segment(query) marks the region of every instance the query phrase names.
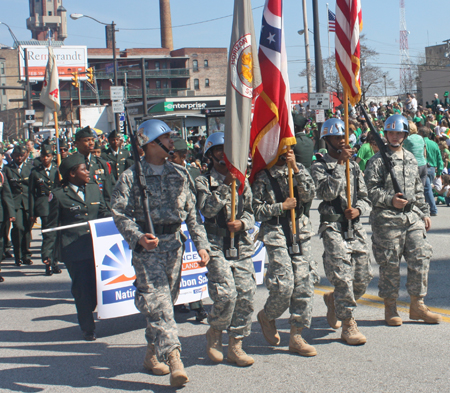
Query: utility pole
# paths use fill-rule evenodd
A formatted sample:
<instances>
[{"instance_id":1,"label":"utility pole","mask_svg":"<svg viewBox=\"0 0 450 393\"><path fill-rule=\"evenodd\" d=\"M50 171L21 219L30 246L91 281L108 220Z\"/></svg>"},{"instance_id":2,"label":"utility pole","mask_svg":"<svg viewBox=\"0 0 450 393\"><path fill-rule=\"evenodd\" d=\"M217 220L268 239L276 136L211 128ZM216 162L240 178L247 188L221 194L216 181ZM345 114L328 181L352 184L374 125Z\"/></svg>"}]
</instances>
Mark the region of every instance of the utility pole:
<instances>
[{"instance_id":1,"label":"utility pole","mask_svg":"<svg viewBox=\"0 0 450 393\"><path fill-rule=\"evenodd\" d=\"M313 0L313 15L314 37L315 64L316 80L316 93L322 93L324 89L323 64L322 59L320 39L319 21L318 4L318 0Z\"/></svg>"},{"instance_id":2,"label":"utility pole","mask_svg":"<svg viewBox=\"0 0 450 393\"><path fill-rule=\"evenodd\" d=\"M116 25L114 21L111 24L112 31L113 51L113 56L114 76L114 85L118 87L118 74L116 52L116 40L115 36L116 30ZM115 128L117 132L120 132L120 128L119 123L120 125L120 117L119 113L115 113Z\"/></svg>"},{"instance_id":3,"label":"utility pole","mask_svg":"<svg viewBox=\"0 0 450 393\"><path fill-rule=\"evenodd\" d=\"M146 84L145 67L145 62L144 58L141 58L141 75L142 91L143 111L143 116L144 118L147 114L148 109L147 96Z\"/></svg>"},{"instance_id":4,"label":"utility pole","mask_svg":"<svg viewBox=\"0 0 450 393\"><path fill-rule=\"evenodd\" d=\"M311 63L309 47L309 32L308 28L307 15L306 0L302 0L303 6L303 11L304 33L305 49L306 65L307 79L307 83L308 101L309 99L309 93L310 95L312 89L311 74Z\"/></svg>"},{"instance_id":5,"label":"utility pole","mask_svg":"<svg viewBox=\"0 0 450 393\"><path fill-rule=\"evenodd\" d=\"M26 47L24 50L25 60L24 58L25 63L25 67L26 85L26 89L27 109L30 109L29 110L33 109L32 104L31 89L29 77L28 56L28 51ZM25 139L30 139L31 137L31 124L27 123L28 129L28 134ZM20 50L20 47L17 49Z\"/></svg>"}]
</instances>

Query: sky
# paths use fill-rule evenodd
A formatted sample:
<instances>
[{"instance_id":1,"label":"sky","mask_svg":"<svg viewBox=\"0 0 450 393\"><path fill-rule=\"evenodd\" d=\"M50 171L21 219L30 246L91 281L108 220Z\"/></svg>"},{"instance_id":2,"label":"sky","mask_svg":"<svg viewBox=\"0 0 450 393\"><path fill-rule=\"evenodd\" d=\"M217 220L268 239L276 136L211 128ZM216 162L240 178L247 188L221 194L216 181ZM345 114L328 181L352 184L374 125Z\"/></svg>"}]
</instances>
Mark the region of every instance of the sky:
<instances>
[{"instance_id":1,"label":"sky","mask_svg":"<svg viewBox=\"0 0 450 393\"><path fill-rule=\"evenodd\" d=\"M117 47L121 49L143 47L160 47L159 14L159 0L62 0L68 15L72 13L80 13L91 16L105 23L115 22L119 31L116 35ZM234 0L171 0L174 49L186 47L229 47L230 43L233 6ZM361 0L366 45L380 53L376 64L398 84L400 63L399 44L400 16L400 0L381 0L375 1ZM450 0L404 0L405 4L406 24L408 32L409 54L412 62L416 62L424 54L426 46L441 44L443 40L450 39L450 32L446 33L445 15L450 15ZM296 33L303 28L302 0L284 0L284 20L289 77L291 92L306 92L306 79L297 75L305 68L304 38ZM65 45L84 45L97 48L105 47L105 27L87 18L76 20L68 19L68 37L65 41ZM31 32L26 29L26 20L29 16L29 0L8 0L8 7L2 7L0 21L8 24L19 40L31 40ZM323 58L328 57L329 46L328 42L326 0L319 0L320 39ZM263 8L265 0L252 0L255 31L258 42L260 32ZM13 45L12 39L5 26L0 25L0 44ZM312 0L307 0L307 9L309 29L313 31ZM312 63L314 61L313 34L310 34L310 51ZM330 33L330 41L331 54L334 50L334 33ZM329 0L329 7L334 13L335 1ZM388 89L388 95L397 93L396 89Z\"/></svg>"}]
</instances>

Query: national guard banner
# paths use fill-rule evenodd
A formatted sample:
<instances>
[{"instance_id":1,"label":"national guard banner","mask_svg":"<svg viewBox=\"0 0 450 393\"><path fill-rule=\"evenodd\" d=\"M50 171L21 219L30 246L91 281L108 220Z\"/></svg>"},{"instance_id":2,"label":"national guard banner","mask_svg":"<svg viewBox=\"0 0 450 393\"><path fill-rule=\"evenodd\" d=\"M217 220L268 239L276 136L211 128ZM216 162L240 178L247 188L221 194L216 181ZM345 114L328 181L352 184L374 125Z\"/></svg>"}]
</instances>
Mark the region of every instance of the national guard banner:
<instances>
[{"instance_id":1,"label":"national guard banner","mask_svg":"<svg viewBox=\"0 0 450 393\"><path fill-rule=\"evenodd\" d=\"M119 233L111 217L97 220L89 221L92 237L96 270L97 294L97 311L99 319L114 318L139 313L134 304L135 290L134 282L135 278L135 272L131 262L132 253L127 243ZM176 304L191 303L208 297L206 267L199 267L198 263L200 259L184 222L181 229L188 239L185 243L185 251L183 257L180 291ZM256 240L259 229L259 222L250 233L254 239L256 252L253 257L258 284L263 283L264 265L266 254L264 244Z\"/></svg>"}]
</instances>

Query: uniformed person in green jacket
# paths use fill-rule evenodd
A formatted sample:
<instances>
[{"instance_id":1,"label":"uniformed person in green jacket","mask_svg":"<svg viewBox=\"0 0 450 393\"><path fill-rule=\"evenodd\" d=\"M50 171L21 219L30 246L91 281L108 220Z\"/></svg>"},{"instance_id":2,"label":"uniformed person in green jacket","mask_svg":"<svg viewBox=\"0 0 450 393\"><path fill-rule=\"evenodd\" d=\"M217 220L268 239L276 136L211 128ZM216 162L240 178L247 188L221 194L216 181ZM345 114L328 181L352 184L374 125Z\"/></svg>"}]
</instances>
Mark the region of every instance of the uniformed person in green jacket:
<instances>
[{"instance_id":1,"label":"uniformed person in green jacket","mask_svg":"<svg viewBox=\"0 0 450 393\"><path fill-rule=\"evenodd\" d=\"M98 186L90 180L84 157L79 154L74 154L62 161L60 168L62 179L62 186L54 190L49 196L50 206L50 212L47 223L49 228L54 228L88 221L110 216L110 212L106 207L104 200ZM52 233L53 243L52 247L60 247L59 253L67 268L72 281L72 292L77 310L78 321L86 341L92 341L96 340L93 312L97 306L96 295L96 282L94 256L91 236L88 224L87 225L59 231Z\"/></svg>"},{"instance_id":2,"label":"uniformed person in green jacket","mask_svg":"<svg viewBox=\"0 0 450 393\"><path fill-rule=\"evenodd\" d=\"M28 191L29 177L31 172L32 166L24 163L28 153L26 147L21 145L16 145L12 153L12 157L13 161L4 167L4 174L7 179L13 196L15 207L15 215L16 219L13 224L11 232L11 238L14 250L15 264L20 267L23 264L32 265L30 246L31 236L31 223L29 217L29 208Z\"/></svg>"},{"instance_id":3,"label":"uniformed person in green jacket","mask_svg":"<svg viewBox=\"0 0 450 393\"><path fill-rule=\"evenodd\" d=\"M57 166L53 161L54 154L52 146L48 145L42 145L40 155L41 165L33 169L30 175L29 184L29 213L31 222L35 222L37 217L41 217L41 229L48 229L49 201L49 193L59 185L59 172ZM48 233L42 233L43 240L41 254L42 261L46 267L45 274L49 276L55 273L61 273L56 256L53 253L51 246L52 240Z\"/></svg>"},{"instance_id":4,"label":"uniformed person in green jacket","mask_svg":"<svg viewBox=\"0 0 450 393\"><path fill-rule=\"evenodd\" d=\"M120 148L120 133L114 130L108 135L109 148L103 151L101 157L110 165L111 169L111 173L114 177L116 181L126 168L126 159L130 156L129 151Z\"/></svg>"},{"instance_id":5,"label":"uniformed person in green jacket","mask_svg":"<svg viewBox=\"0 0 450 393\"><path fill-rule=\"evenodd\" d=\"M92 154L95 145L94 134L91 128L88 126L78 131L75 135L75 145L78 151L78 153L84 156L86 165L90 174L90 182L96 182L102 192L106 204L109 210L110 208L110 202L114 181L112 176L110 176L108 165L102 158L97 157Z\"/></svg>"},{"instance_id":6,"label":"uniformed person in green jacket","mask_svg":"<svg viewBox=\"0 0 450 393\"><path fill-rule=\"evenodd\" d=\"M0 226L2 229L6 222L11 222L15 221L15 207L14 202L10 188L7 180L4 175L0 171ZM3 255L4 249L4 240L3 236L0 236L0 255ZM0 274L0 282L4 282L4 279Z\"/></svg>"}]
</instances>

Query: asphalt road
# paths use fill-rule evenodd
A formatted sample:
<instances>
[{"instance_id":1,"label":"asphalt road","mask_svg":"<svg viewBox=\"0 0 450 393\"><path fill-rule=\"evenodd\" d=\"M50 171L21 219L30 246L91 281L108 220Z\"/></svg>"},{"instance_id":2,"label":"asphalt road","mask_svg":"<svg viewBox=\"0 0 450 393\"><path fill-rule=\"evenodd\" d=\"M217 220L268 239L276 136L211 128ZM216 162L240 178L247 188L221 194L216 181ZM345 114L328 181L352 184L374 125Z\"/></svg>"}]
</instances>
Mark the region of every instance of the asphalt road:
<instances>
[{"instance_id":1,"label":"asphalt road","mask_svg":"<svg viewBox=\"0 0 450 393\"><path fill-rule=\"evenodd\" d=\"M360 302L356 313L359 329L367 336L368 344L358 347L347 346L340 339L340 332L330 329L325 318L326 309L321 295L330 288L321 265L321 282L316 288L312 326L304 335L308 342L316 347L318 354L315 358L304 358L288 352L289 328L287 311L277 322L281 337L281 346L270 348L263 337L255 313L252 334L244 342L244 347L256 360L252 367L242 369L224 362L215 366L207 357L205 351L205 333L208 325L195 323L194 314L177 314L180 338L183 346L182 357L191 381L182 391L187 392L382 392L450 392L449 343L450 334L449 251L450 207L440 205L438 216L432 218L432 228L428 235L434 251L429 278L429 293L425 302L445 317L441 325L428 325L408 320L408 298L405 288L406 266L402 264L401 313L404 323L401 327L385 326L382 302L377 296L378 268L372 260L375 276L364 298ZM97 325L98 340L94 342L83 342L77 322L74 303L70 291L70 281L66 268L61 275L43 276L44 268L40 261L40 241L33 241L34 265L16 268L12 260L3 261L2 266L5 282L0 284L0 392L105 392L140 391L171 392L168 376L154 376L147 373L142 365L146 345L144 337L145 320L139 315L99 321ZM257 290L255 310L261 309L267 296L267 290L261 285ZM317 235L313 239L314 255L321 264L322 244ZM317 210L313 208L312 217L315 231L318 224ZM370 237L368 219L364 216L363 221ZM34 229L33 236L39 240L39 231ZM224 333L224 345L228 339Z\"/></svg>"}]
</instances>

